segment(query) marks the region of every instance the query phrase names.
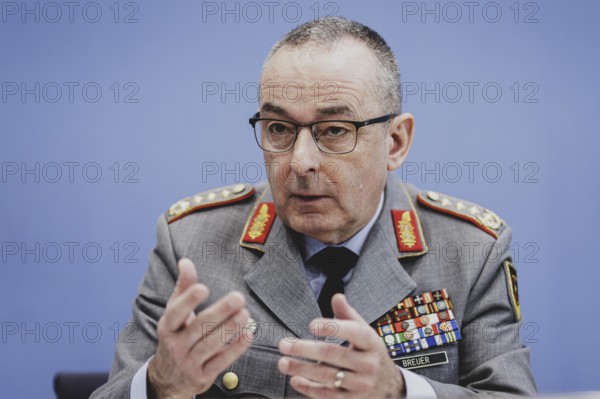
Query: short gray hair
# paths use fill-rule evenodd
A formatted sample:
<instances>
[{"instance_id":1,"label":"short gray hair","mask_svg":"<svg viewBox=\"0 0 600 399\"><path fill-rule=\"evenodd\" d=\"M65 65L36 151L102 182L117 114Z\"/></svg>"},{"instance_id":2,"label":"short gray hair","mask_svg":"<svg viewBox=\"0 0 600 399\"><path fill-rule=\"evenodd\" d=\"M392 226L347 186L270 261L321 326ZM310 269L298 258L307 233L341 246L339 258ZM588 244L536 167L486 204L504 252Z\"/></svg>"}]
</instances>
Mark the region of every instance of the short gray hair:
<instances>
[{"instance_id":1,"label":"short gray hair","mask_svg":"<svg viewBox=\"0 0 600 399\"><path fill-rule=\"evenodd\" d=\"M306 45L317 45L330 47L344 39L351 38L363 43L373 52L379 62L376 75L377 87L376 93L380 98L385 112L392 113L401 113L401 85L399 68L394 54L383 38L376 32L370 28L358 22L342 17L328 17L310 21L295 28L274 44L265 60L265 64L276 52L285 47L300 47Z\"/></svg>"}]
</instances>

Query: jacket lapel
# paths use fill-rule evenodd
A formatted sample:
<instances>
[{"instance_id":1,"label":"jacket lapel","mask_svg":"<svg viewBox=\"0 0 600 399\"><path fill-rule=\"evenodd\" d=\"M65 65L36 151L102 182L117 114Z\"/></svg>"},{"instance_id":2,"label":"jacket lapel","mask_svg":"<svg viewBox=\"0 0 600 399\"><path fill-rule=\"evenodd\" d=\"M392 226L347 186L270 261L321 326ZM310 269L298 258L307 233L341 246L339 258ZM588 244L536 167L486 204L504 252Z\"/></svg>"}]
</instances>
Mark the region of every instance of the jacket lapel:
<instances>
[{"instance_id":1,"label":"jacket lapel","mask_svg":"<svg viewBox=\"0 0 600 399\"><path fill-rule=\"evenodd\" d=\"M417 285L401 264L401 259L412 256L419 256L427 252L427 245L421 232L421 237L423 250L419 252L400 252L398 247L395 227L392 218L391 210L409 210L414 212L417 228L422 229L413 202L404 186L394 174L389 173L385 194L385 200L381 214L370 232L364 245L352 278L346 289L346 295L350 304L356 309L369 324L376 320L400 302L414 290Z\"/></svg>"},{"instance_id":2,"label":"jacket lapel","mask_svg":"<svg viewBox=\"0 0 600 399\"><path fill-rule=\"evenodd\" d=\"M404 269L397 256L397 251L386 240L385 232L378 222L372 230L360 256L352 277L346 289L346 294L348 301L361 315L369 324L384 314L408 295L416 288L416 284Z\"/></svg>"},{"instance_id":3,"label":"jacket lapel","mask_svg":"<svg viewBox=\"0 0 600 399\"><path fill-rule=\"evenodd\" d=\"M275 218L271 230L264 244L254 244L251 248L264 253L261 257L250 269L244 277L247 284L260 300L297 336L301 338L313 338L308 328L310 323L313 319L321 316L317 302L307 280L300 251L294 240L291 230L284 225L280 218ZM267 192L259 198L258 202L267 202L272 201L270 191L267 187Z\"/></svg>"}]
</instances>

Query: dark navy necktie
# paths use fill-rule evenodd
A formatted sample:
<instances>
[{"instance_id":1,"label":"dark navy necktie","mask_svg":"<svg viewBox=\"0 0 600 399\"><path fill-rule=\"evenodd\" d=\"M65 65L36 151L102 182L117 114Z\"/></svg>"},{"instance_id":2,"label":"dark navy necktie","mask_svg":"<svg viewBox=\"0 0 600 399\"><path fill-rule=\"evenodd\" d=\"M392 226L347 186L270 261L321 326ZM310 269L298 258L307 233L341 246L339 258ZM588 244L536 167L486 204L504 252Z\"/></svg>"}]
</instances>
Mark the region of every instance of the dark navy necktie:
<instances>
[{"instance_id":1,"label":"dark navy necktie","mask_svg":"<svg viewBox=\"0 0 600 399\"><path fill-rule=\"evenodd\" d=\"M323 286L320 294L318 298L318 303L323 317L332 318L333 314L331 300L334 294L344 292L344 287L343 278L356 264L358 257L354 252L344 247L327 247L310 258L309 262L314 265L327 276L326 282Z\"/></svg>"}]
</instances>

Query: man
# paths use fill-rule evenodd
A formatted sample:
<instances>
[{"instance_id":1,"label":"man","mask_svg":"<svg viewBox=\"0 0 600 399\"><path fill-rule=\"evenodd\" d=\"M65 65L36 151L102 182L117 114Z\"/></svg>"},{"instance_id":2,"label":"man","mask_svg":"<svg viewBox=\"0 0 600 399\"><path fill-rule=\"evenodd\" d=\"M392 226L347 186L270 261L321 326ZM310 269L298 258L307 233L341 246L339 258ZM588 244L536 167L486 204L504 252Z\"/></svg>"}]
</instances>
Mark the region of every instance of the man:
<instances>
[{"instance_id":1,"label":"man","mask_svg":"<svg viewBox=\"0 0 600 399\"><path fill-rule=\"evenodd\" d=\"M498 216L482 207L433 192L421 192L400 182L391 172L401 166L413 140L414 116L400 111L400 80L396 60L384 40L368 27L342 18L327 18L297 27L273 47L263 66L259 112L250 120L265 158L269 183L255 188L242 184L191 196L176 203L158 223L158 243L133 308L133 320L138 328L133 339L119 341L110 379L93 397L156 397L183 398L239 395L333 397L454 397L483 392L534 394L535 386L529 364L529 350L518 343L519 308L515 269L509 257L510 230Z\"/></svg>"}]
</instances>

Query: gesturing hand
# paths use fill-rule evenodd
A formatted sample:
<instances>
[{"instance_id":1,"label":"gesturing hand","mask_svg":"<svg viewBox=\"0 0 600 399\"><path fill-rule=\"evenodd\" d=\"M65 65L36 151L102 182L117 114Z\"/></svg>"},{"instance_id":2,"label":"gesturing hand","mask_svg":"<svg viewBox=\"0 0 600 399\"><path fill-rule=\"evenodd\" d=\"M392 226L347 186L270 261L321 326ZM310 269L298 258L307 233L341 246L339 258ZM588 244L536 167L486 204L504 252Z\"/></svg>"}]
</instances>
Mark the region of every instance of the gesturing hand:
<instances>
[{"instance_id":1,"label":"gesturing hand","mask_svg":"<svg viewBox=\"0 0 600 399\"><path fill-rule=\"evenodd\" d=\"M242 330L249 318L244 296L238 292L231 292L198 314L194 315L194 309L209 297L209 289L199 282L194 264L189 259L181 259L178 264L180 273L174 291L167 304L166 309L157 326L158 344L155 355L149 363L148 374L150 385L149 397L190 398L209 389L218 375L245 352L250 345L251 337L242 335ZM232 340L223 339L235 335Z\"/></svg>"},{"instance_id":2,"label":"gesturing hand","mask_svg":"<svg viewBox=\"0 0 600 399\"><path fill-rule=\"evenodd\" d=\"M362 398L399 397L405 395L405 387L402 375L388 354L379 336L348 303L344 295L336 294L332 299L332 307L336 319L317 319L310 325L313 334L323 336L330 335L331 331L323 326L337 327L336 335L351 343L346 347L331 343L303 340L292 343L284 339L280 341L279 348L284 356L279 360L278 367L281 372L291 376L290 383L295 390L312 398L355 397ZM307 360L297 358L301 357Z\"/></svg>"}]
</instances>

